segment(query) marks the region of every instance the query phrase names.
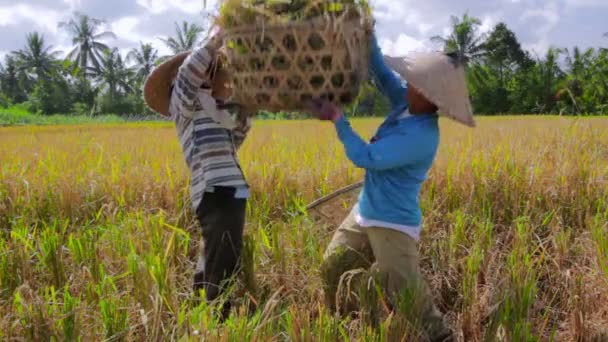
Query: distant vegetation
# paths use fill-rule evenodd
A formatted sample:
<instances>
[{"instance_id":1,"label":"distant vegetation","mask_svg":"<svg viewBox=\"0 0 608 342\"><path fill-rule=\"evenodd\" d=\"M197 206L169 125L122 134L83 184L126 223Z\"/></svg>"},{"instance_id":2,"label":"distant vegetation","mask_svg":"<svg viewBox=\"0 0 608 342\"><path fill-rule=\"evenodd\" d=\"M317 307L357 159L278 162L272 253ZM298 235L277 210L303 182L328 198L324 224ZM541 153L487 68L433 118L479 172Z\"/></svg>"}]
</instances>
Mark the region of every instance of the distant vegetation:
<instances>
[{"instance_id":1,"label":"distant vegetation","mask_svg":"<svg viewBox=\"0 0 608 342\"><path fill-rule=\"evenodd\" d=\"M70 115L98 115L102 113L115 113L119 115L152 115L142 100L141 88L145 78L158 63L168 57L160 55L150 42L142 42L124 55L109 43L118 37L107 29L105 22L77 12L71 20L58 25L72 36L73 50L61 53L48 44L43 33L33 32L27 34L23 48L9 53L0 65L0 108L22 103L29 112L44 114L66 113ZM522 48L515 34L503 22L486 34L480 32L481 21L466 14L452 19L452 33L444 37L435 36L431 39L446 50L468 60L468 81L475 112L486 114L518 113L535 114L598 114L608 112L608 50L601 47L588 49L551 47L543 56L536 56ZM207 32L201 25L184 22L175 24L175 35L160 39L174 53L191 50L201 42ZM361 92L355 116L368 116L386 111L386 101L378 95L377 90L370 84Z\"/></svg>"},{"instance_id":2,"label":"distant vegetation","mask_svg":"<svg viewBox=\"0 0 608 342\"><path fill-rule=\"evenodd\" d=\"M159 121L163 118L153 116L131 115L133 116L110 114L95 115L71 114L58 114L46 115L34 114L25 108L23 104L11 106L7 108L0 108L0 126L40 125L57 125L78 124L101 123L118 123L136 121Z\"/></svg>"},{"instance_id":3,"label":"distant vegetation","mask_svg":"<svg viewBox=\"0 0 608 342\"><path fill-rule=\"evenodd\" d=\"M149 122L170 122L170 118L165 118L159 115L133 114L128 115L108 114L78 114L74 113L68 114L58 114L42 115L42 113L33 113L29 111L27 104L23 103L3 108L0 107L0 126L42 125L61 125L84 124L107 123L140 122L144 121ZM279 113L260 112L256 117L256 121L265 120L289 120L306 118L306 115L291 113L277 112Z\"/></svg>"}]
</instances>

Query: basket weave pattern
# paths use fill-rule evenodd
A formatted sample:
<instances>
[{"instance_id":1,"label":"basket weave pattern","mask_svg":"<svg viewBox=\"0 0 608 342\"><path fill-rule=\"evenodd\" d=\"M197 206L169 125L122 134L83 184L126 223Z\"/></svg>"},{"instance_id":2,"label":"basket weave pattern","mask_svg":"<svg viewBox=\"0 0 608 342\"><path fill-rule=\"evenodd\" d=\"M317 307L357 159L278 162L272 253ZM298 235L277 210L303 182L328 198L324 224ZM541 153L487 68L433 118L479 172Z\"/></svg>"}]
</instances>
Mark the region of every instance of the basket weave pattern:
<instances>
[{"instance_id":1,"label":"basket weave pattern","mask_svg":"<svg viewBox=\"0 0 608 342\"><path fill-rule=\"evenodd\" d=\"M360 20L342 20L338 18L322 17L308 21L263 27L243 27L227 32L226 37L230 45L227 51L227 59L233 70L232 88L235 102L260 110L277 111L300 111L306 109L305 101L312 98L323 98L345 106L352 103L357 96L361 85L367 76L369 55L368 46L370 35Z\"/></svg>"}]
</instances>

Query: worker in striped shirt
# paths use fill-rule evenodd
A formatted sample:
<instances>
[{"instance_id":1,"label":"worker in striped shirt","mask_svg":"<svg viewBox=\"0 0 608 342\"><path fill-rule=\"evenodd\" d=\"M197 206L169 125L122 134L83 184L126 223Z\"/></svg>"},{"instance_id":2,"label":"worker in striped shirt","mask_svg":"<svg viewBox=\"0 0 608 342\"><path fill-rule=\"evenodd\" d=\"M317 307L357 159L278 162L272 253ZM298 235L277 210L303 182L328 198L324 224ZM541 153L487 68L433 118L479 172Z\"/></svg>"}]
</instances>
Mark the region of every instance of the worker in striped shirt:
<instances>
[{"instance_id":1,"label":"worker in striped shirt","mask_svg":"<svg viewBox=\"0 0 608 342\"><path fill-rule=\"evenodd\" d=\"M203 249L195 269L193 284L194 291L205 290L207 300L212 301L218 297L238 268L241 252L247 200L249 196L249 188L237 157L237 151L243 142L251 126L251 116L249 111L242 107L229 104L231 92L227 84L230 75L217 59L221 43L221 34L217 34L206 44L190 53L182 53L160 65L147 79L144 92L147 103L152 109L173 119L187 164L191 172L191 192L192 207L202 227ZM229 304L223 308L225 314L229 313Z\"/></svg>"}]
</instances>

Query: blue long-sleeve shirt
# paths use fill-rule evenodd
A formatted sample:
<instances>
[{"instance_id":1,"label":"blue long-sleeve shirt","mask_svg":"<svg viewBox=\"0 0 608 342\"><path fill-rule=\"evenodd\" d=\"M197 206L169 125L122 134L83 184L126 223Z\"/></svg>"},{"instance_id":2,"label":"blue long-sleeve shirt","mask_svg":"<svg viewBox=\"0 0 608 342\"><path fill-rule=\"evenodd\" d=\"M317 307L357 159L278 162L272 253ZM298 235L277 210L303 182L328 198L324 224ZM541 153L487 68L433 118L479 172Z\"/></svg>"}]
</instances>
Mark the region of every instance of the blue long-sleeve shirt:
<instances>
[{"instance_id":1,"label":"blue long-sleeve shirt","mask_svg":"<svg viewBox=\"0 0 608 342\"><path fill-rule=\"evenodd\" d=\"M386 223L387 228L399 229L404 226L410 227L405 232L417 238L419 233L422 219L418 198L421 187L435 158L439 142L438 116L435 112L425 115L408 115L408 104L406 99L407 87L404 81L394 72L385 65L383 56L374 36L371 44L370 71L380 91L391 101L391 111L379 128L372 143L367 143L353 130L347 119L343 118L335 123L338 136L344 146L346 154L355 165L366 170L364 186L357 205L359 216L368 221Z\"/></svg>"}]
</instances>

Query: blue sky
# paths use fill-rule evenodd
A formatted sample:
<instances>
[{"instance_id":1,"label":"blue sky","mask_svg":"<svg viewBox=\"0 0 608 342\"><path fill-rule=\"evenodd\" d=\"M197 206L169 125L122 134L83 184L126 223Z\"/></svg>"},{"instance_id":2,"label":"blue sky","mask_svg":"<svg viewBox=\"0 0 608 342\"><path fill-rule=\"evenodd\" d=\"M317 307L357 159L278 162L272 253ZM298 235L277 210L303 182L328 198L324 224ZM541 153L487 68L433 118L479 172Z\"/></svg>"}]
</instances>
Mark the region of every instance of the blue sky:
<instances>
[{"instance_id":1,"label":"blue sky","mask_svg":"<svg viewBox=\"0 0 608 342\"><path fill-rule=\"evenodd\" d=\"M458 1L432 0L371 0L377 21L377 31L381 45L388 55L402 55L411 50L437 48L430 41L430 36L447 34L451 15L460 15L466 12L483 20L482 30L488 31L497 23L502 21L515 31L523 46L537 54L543 54L549 46L566 47L579 46L583 48L600 46L608 47L608 38L602 36L608 29L608 0L462 0ZM203 0L0 0L0 56L23 46L26 33L35 30L44 34L48 43L53 45L57 51L69 52L70 37L57 26L58 22L68 19L73 11L79 11L107 21L107 26L118 35L119 39L107 42L113 46L117 46L124 51L136 46L140 41L152 43L164 53L168 52L158 38L174 33L174 21L186 20L203 23ZM207 0L207 10L216 8L217 0Z\"/></svg>"}]
</instances>

